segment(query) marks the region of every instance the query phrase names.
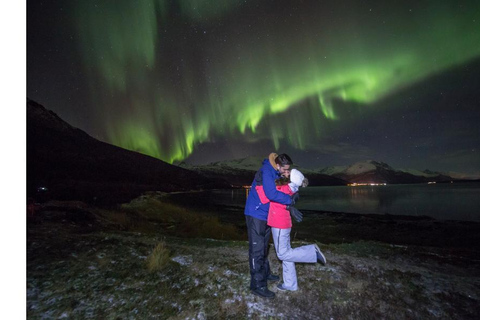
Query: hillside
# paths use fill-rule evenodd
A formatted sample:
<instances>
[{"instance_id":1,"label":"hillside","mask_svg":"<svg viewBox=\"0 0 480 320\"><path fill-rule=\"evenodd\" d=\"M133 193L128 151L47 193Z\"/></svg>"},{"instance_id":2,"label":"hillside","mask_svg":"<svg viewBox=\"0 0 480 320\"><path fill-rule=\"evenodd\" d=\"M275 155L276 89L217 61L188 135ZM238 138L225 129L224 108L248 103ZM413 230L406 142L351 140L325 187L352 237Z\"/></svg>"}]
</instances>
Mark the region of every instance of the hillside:
<instances>
[{"instance_id":1,"label":"hillside","mask_svg":"<svg viewBox=\"0 0 480 320\"><path fill-rule=\"evenodd\" d=\"M37 103L27 99L27 194L38 201L44 198L79 200L90 202L105 203L125 202L137 196L146 191L179 191L229 186L223 182L215 182L195 172L166 163L158 159L135 152L129 151L95 139L79 129L73 127L64 121L55 114Z\"/></svg>"}]
</instances>

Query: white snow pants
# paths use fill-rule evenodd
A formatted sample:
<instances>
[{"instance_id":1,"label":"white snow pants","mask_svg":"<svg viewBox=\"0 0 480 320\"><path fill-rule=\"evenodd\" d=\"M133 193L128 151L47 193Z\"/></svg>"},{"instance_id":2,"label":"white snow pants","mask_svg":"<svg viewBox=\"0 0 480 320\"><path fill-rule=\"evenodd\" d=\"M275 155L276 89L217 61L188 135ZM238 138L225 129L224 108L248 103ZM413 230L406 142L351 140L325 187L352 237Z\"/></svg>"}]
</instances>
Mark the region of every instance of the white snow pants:
<instances>
[{"instance_id":1,"label":"white snow pants","mask_svg":"<svg viewBox=\"0 0 480 320\"><path fill-rule=\"evenodd\" d=\"M283 280L285 289L294 291L298 289L297 279L295 266L295 262L310 263L316 263L317 259L315 247L313 244L299 247L292 249L290 242L290 236L291 228L285 229L280 229L271 227L275 247L278 258L282 261L283 275Z\"/></svg>"}]
</instances>

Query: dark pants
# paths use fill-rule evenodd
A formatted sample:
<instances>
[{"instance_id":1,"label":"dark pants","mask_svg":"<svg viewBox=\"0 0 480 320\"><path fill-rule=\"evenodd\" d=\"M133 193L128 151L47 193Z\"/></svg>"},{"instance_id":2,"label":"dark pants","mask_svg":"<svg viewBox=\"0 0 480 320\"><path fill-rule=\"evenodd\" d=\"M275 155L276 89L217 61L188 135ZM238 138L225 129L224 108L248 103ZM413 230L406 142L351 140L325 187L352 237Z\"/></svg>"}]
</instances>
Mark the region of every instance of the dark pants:
<instances>
[{"instance_id":1,"label":"dark pants","mask_svg":"<svg viewBox=\"0 0 480 320\"><path fill-rule=\"evenodd\" d=\"M270 273L270 270L268 258L268 254L269 242L271 234L271 228L267 225L267 221L260 220L251 216L246 215L246 221L249 245L249 261L251 278L250 289L254 289L267 286L267 277Z\"/></svg>"}]
</instances>

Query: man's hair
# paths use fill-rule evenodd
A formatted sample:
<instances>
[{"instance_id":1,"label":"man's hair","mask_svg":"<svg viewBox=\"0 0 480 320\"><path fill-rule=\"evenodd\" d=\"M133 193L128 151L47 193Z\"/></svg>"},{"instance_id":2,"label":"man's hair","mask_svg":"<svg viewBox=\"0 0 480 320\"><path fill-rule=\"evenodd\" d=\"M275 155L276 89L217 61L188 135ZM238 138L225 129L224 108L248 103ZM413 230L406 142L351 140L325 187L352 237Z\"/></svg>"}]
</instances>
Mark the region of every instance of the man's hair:
<instances>
[{"instance_id":1,"label":"man's hair","mask_svg":"<svg viewBox=\"0 0 480 320\"><path fill-rule=\"evenodd\" d=\"M279 154L275 159L275 163L278 164L283 167L283 166L288 165L293 165L293 162L291 158L286 154Z\"/></svg>"}]
</instances>

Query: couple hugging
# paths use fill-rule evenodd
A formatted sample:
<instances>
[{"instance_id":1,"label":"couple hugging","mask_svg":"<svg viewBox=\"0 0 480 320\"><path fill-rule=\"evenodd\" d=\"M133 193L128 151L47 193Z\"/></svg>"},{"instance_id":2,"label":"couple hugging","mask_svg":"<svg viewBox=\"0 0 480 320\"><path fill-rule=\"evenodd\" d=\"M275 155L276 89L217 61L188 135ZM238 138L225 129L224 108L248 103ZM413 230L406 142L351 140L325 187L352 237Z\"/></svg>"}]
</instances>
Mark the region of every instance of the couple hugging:
<instances>
[{"instance_id":1,"label":"couple hugging","mask_svg":"<svg viewBox=\"0 0 480 320\"><path fill-rule=\"evenodd\" d=\"M268 158L263 161L262 166L256 173L246 204L245 211L249 245L249 261L251 278L250 289L254 294L267 298L273 298L276 294L268 289L267 280L276 281L280 278L271 273L268 258L268 249L270 237L273 233L274 246L278 257L282 262L283 274L283 282L276 287L282 291L296 291L298 287L295 266L295 262L327 264L325 257L316 244L302 246L292 249L290 243L290 234L292 226L291 215L299 223L302 219L302 214L293 207L298 196L298 187L306 187L308 182L301 172L295 169L290 169L293 163L289 155L271 153Z\"/></svg>"}]
</instances>

